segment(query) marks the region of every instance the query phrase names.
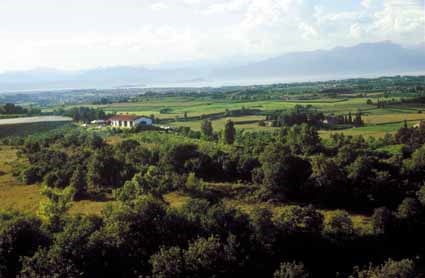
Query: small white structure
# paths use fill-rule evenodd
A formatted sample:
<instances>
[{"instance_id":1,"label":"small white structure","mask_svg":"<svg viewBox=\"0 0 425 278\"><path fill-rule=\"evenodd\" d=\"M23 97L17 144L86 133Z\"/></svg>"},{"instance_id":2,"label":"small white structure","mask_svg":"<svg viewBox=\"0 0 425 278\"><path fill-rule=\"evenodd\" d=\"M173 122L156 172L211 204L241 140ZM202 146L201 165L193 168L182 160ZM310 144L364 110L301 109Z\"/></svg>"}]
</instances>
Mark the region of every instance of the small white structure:
<instances>
[{"instance_id":1,"label":"small white structure","mask_svg":"<svg viewBox=\"0 0 425 278\"><path fill-rule=\"evenodd\" d=\"M153 123L152 119L146 117L133 115L115 115L109 119L111 126L116 127L121 127L130 128L135 127L139 125L152 125Z\"/></svg>"},{"instance_id":2,"label":"small white structure","mask_svg":"<svg viewBox=\"0 0 425 278\"><path fill-rule=\"evenodd\" d=\"M91 124L98 124L103 125L107 123L107 121L103 120L95 120L91 121Z\"/></svg>"},{"instance_id":3,"label":"small white structure","mask_svg":"<svg viewBox=\"0 0 425 278\"><path fill-rule=\"evenodd\" d=\"M420 129L424 128L425 128L425 120L422 120L413 125L413 128L419 128L417 129L422 128Z\"/></svg>"}]
</instances>

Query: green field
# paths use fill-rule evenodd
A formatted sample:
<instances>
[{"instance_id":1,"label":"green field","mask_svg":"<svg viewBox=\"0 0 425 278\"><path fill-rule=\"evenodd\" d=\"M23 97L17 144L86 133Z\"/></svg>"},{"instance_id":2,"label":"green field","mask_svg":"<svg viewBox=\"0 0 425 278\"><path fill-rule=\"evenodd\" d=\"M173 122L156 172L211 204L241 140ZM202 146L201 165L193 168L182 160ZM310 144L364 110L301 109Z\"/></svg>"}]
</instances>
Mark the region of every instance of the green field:
<instances>
[{"instance_id":1,"label":"green field","mask_svg":"<svg viewBox=\"0 0 425 278\"><path fill-rule=\"evenodd\" d=\"M278 110L288 110L297 105L311 105L325 114L340 114L362 112L365 125L360 128L355 128L339 131L349 135L358 135L382 137L387 133L395 133L406 119L412 125L425 119L425 114L421 113L425 108L423 104L414 104L410 103L389 105L384 108L378 108L374 105L366 104L368 99L375 101L382 98L382 94L370 94L364 97L352 96L341 96L334 98L323 98L307 100L289 100L245 101L223 100L206 100L195 97L172 96L153 98L146 98L139 102L116 103L105 105L86 105L90 107L102 109L106 112L110 113L144 115L148 116L153 115L162 124L174 127L184 126L196 130L200 130L201 118L212 118L213 128L217 131L222 130L227 119L234 121L236 128L247 130L274 130L269 127L259 127L258 122L265 119L265 115L251 115L236 117L225 117L224 112L243 108L259 110L263 114ZM326 138L334 131L321 131L322 135ZM398 97L392 99L398 100ZM187 118L183 119L185 114Z\"/></svg>"},{"instance_id":2,"label":"green field","mask_svg":"<svg viewBox=\"0 0 425 278\"><path fill-rule=\"evenodd\" d=\"M24 136L51 131L56 129L60 127L64 127L72 125L68 122L38 122L34 123L11 124L4 125L0 125L0 138L9 137L15 137Z\"/></svg>"}]
</instances>

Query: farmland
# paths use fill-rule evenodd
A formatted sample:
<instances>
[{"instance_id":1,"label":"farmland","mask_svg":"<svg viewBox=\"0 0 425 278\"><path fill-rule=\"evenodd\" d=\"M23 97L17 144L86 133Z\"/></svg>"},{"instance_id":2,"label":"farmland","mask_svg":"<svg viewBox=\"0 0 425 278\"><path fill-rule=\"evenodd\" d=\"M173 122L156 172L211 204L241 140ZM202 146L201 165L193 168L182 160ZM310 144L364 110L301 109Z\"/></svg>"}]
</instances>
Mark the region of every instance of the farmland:
<instances>
[{"instance_id":1,"label":"farmland","mask_svg":"<svg viewBox=\"0 0 425 278\"><path fill-rule=\"evenodd\" d=\"M265 120L265 115L277 110L289 110L298 105L310 105L319 111L328 114L341 114L362 112L365 126L360 129L350 129L339 131L351 135L359 135L383 137L387 133L395 133L405 120L411 125L425 119L425 105L420 103L404 103L390 104L384 108L378 108L373 104L366 104L368 99L374 101L387 99L381 93L359 97L342 97L334 99L297 100L243 101L227 101L220 100L212 102L208 100L202 101L192 97L162 97L158 99L146 99L140 102L119 103L107 105L88 105L88 107L101 109L107 113L129 114L149 116L153 116L158 122L174 127L184 126L196 130L200 130L202 119L211 118L214 129L218 131L223 129L225 122L229 119L233 121L237 129L270 131L274 128L259 126L259 122ZM255 115L225 116L226 111L238 110L242 108L256 110ZM334 131L321 131L325 138Z\"/></svg>"}]
</instances>

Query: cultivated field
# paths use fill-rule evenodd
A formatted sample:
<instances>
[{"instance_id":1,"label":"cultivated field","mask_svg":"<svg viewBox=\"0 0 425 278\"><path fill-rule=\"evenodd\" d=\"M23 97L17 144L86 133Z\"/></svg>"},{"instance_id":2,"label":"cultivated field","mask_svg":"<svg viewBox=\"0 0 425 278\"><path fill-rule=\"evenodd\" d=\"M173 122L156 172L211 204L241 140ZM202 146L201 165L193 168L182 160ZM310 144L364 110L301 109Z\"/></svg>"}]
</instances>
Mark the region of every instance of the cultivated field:
<instances>
[{"instance_id":1,"label":"cultivated field","mask_svg":"<svg viewBox=\"0 0 425 278\"><path fill-rule=\"evenodd\" d=\"M263 114L278 110L287 110L299 105L311 105L326 114L340 114L355 113L361 110L365 126L358 128L354 128L338 131L350 135L358 135L382 137L387 133L394 133L402 126L405 120L411 125L425 119L425 106L419 103L391 104L379 109L375 104L367 104L367 99L378 100L387 100L380 94L376 93L361 97L341 96L334 98L324 98L308 100L279 100L257 101L211 100L201 100L195 97L179 97L147 98L140 102L118 103L106 105L87 105L94 108L98 108L110 113L144 115L148 116L152 115L167 125L175 127L184 126L196 130L200 129L201 121L200 117L205 118L212 117L213 128L217 131L222 130L227 119L234 121L236 128L247 130L260 130L269 131L275 129L270 127L260 127L257 122L265 119L264 115L251 115L235 117L225 117L224 112L243 108L256 110ZM323 131L319 132L325 138L335 131ZM391 98L396 101L400 98ZM222 116L216 116L221 112Z\"/></svg>"}]
</instances>

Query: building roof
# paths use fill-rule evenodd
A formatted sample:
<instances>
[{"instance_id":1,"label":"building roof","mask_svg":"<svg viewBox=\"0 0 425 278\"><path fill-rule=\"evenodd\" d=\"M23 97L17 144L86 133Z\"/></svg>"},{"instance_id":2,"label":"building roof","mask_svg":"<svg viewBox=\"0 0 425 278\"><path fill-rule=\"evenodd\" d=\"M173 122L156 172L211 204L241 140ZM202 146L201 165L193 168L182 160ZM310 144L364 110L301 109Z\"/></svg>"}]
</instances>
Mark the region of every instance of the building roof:
<instances>
[{"instance_id":1,"label":"building roof","mask_svg":"<svg viewBox=\"0 0 425 278\"><path fill-rule=\"evenodd\" d=\"M145 117L134 115L115 115L108 119L111 121L134 121L140 118L144 118Z\"/></svg>"}]
</instances>

